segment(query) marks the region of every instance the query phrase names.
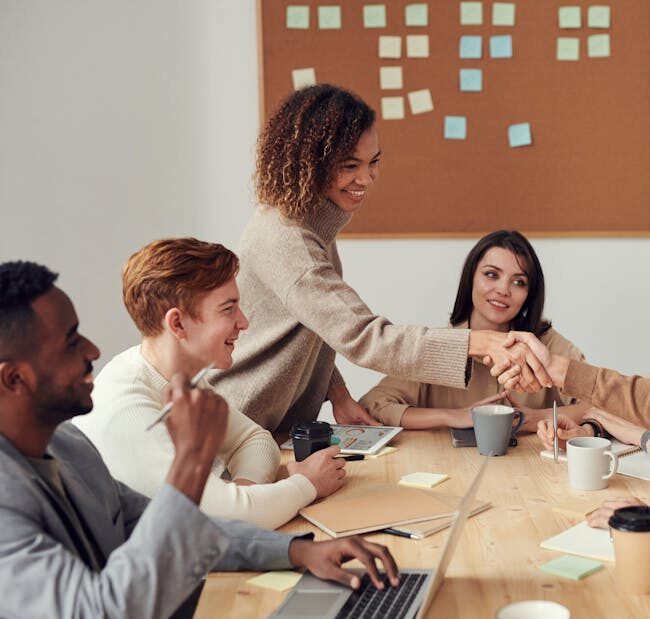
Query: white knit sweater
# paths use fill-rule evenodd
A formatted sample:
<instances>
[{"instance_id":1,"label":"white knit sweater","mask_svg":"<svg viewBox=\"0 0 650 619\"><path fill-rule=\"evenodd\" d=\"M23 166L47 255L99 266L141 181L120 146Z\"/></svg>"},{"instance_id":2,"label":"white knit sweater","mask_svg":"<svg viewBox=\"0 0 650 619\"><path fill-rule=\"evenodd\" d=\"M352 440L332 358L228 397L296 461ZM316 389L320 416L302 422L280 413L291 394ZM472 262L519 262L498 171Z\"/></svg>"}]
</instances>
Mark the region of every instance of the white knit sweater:
<instances>
[{"instance_id":1,"label":"white knit sweater","mask_svg":"<svg viewBox=\"0 0 650 619\"><path fill-rule=\"evenodd\" d=\"M158 415L164 403L161 395L168 383L141 355L139 346L135 346L114 357L97 376L93 393L94 409L89 415L75 417L73 421L98 448L113 477L151 498L161 487L174 458L174 446L164 424L159 424L150 431L144 430ZM271 435L240 412L231 408L226 435L205 488L200 507L208 515L249 521L266 528L276 528L294 517L299 509L316 499L316 489L304 475L295 475L274 483L279 463L279 450ZM242 486L224 481L221 477L226 467L233 479L242 478L254 481L258 485Z\"/></svg>"}]
</instances>

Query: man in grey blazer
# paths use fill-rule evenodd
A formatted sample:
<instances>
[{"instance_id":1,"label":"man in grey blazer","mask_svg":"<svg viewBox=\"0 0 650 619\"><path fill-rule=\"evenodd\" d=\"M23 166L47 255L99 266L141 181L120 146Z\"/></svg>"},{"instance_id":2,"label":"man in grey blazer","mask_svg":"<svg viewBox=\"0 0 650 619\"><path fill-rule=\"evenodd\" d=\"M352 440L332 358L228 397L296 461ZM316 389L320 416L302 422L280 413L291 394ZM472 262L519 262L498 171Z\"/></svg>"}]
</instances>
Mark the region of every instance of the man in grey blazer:
<instances>
[{"instance_id":1,"label":"man in grey blazer","mask_svg":"<svg viewBox=\"0 0 650 619\"><path fill-rule=\"evenodd\" d=\"M65 420L92 410L92 363L100 354L96 346L78 332L78 321L71 300L54 284L57 276L43 266L27 262L0 263L0 580L3 590L0 600L0 618L56 617L159 618L190 610L185 602L198 588L207 570L258 570L304 567L319 576L359 587L358 577L342 569L341 564L352 557L362 560L376 585L382 587L375 560L380 558L393 585L398 583L397 567L386 548L355 537L318 543L310 540L263 530L242 522L210 519L198 510L203 488L227 425L227 403L212 391L191 388L185 376L173 377L169 397L174 406L166 422L177 452L162 489L151 501L111 478L98 453L81 432Z\"/></svg>"}]
</instances>

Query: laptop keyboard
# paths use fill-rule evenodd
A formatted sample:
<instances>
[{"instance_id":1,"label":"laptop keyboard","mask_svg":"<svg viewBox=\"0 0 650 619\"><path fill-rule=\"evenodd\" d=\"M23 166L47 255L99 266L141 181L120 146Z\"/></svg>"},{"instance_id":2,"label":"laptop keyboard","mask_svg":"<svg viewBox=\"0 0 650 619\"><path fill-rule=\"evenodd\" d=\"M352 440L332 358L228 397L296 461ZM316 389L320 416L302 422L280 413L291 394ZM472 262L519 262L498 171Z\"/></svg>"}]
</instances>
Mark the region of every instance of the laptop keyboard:
<instances>
[{"instance_id":1,"label":"laptop keyboard","mask_svg":"<svg viewBox=\"0 0 650 619\"><path fill-rule=\"evenodd\" d=\"M399 619L405 616L409 610L412 602L426 578L427 574L407 573L402 573L399 587L393 589L385 579L385 587L384 591L376 589L372 582L367 574L362 577L361 587L350 595L346 603L336 616L336 619Z\"/></svg>"}]
</instances>

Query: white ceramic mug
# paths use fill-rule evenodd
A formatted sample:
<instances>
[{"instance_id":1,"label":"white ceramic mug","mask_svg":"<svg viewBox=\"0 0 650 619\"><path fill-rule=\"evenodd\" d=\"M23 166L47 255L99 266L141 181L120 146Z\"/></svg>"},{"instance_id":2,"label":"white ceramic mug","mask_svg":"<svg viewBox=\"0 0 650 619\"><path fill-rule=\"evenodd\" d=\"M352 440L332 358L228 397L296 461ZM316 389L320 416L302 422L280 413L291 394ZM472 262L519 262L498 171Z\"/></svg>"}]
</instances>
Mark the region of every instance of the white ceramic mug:
<instances>
[{"instance_id":1,"label":"white ceramic mug","mask_svg":"<svg viewBox=\"0 0 650 619\"><path fill-rule=\"evenodd\" d=\"M572 488L580 490L599 490L607 487L609 479L617 472L618 458L611 450L611 441L598 437L579 437L567 440L567 452L569 483Z\"/></svg>"},{"instance_id":2,"label":"white ceramic mug","mask_svg":"<svg viewBox=\"0 0 650 619\"><path fill-rule=\"evenodd\" d=\"M569 609L562 605L552 601L544 600L524 600L509 604L500 608L497 612L496 619L570 619L571 615Z\"/></svg>"}]
</instances>

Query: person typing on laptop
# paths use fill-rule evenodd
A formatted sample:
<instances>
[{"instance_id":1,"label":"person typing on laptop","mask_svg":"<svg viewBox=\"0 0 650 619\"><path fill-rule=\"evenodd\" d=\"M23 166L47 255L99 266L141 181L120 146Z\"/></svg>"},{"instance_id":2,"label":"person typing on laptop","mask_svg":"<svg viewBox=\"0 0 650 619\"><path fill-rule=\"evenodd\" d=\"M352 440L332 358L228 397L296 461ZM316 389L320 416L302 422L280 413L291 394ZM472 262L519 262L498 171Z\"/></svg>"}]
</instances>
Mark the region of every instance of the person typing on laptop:
<instances>
[{"instance_id":1,"label":"person typing on laptop","mask_svg":"<svg viewBox=\"0 0 650 619\"><path fill-rule=\"evenodd\" d=\"M376 587L384 588L374 559L382 562L391 585L399 585L397 566L386 548L357 538L319 543L262 529L244 522L209 518L197 508L228 424L228 405L213 390L191 389L184 375L173 376L166 397L174 405L165 423L176 451L160 491L150 500L112 478L95 448L79 430L67 422L73 415L91 412L92 365L99 355L98 347L78 332L78 320L71 300L54 283L58 276L36 263L14 262L0 264L0 519L0 580L3 584L0 614L4 619L31 617L138 618L191 617L197 591L207 570L274 569L303 567L315 574L356 588L360 583L359 576L342 569L341 564L352 557L362 561Z\"/></svg>"}]
</instances>

